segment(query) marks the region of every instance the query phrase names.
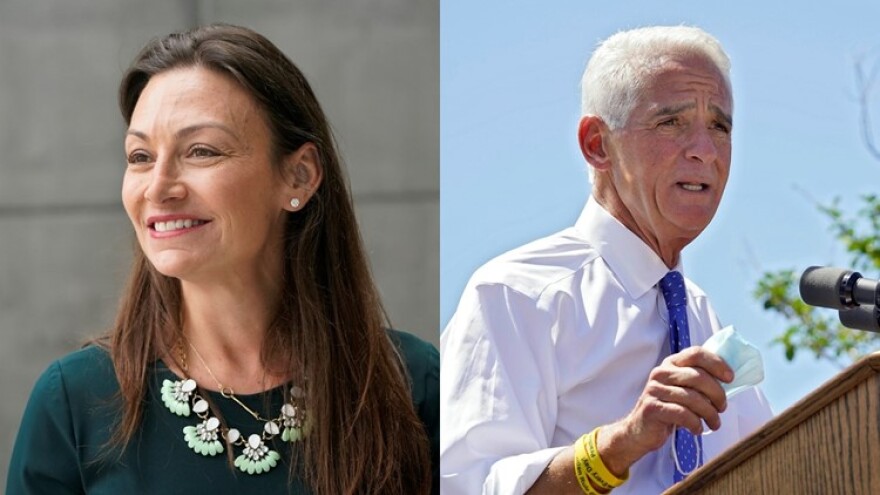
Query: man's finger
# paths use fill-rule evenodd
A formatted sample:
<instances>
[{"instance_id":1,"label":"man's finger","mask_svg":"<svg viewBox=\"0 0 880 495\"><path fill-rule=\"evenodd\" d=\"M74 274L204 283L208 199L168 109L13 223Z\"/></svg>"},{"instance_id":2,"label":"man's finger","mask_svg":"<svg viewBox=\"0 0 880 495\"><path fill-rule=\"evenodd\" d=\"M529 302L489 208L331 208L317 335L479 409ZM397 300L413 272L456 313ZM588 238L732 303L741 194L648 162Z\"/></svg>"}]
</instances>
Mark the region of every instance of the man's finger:
<instances>
[{"instance_id":1,"label":"man's finger","mask_svg":"<svg viewBox=\"0 0 880 495\"><path fill-rule=\"evenodd\" d=\"M685 408L697 416L699 420L705 421L707 426L713 430L719 429L721 425L719 411L711 401L704 395L698 391L693 389L667 385L654 387L653 392L658 399L664 402L677 404ZM697 427L702 433L702 423ZM689 428L694 425L691 424L687 425L681 425Z\"/></svg>"},{"instance_id":2,"label":"man's finger","mask_svg":"<svg viewBox=\"0 0 880 495\"><path fill-rule=\"evenodd\" d=\"M692 346L668 357L670 362L681 367L688 367L701 368L717 379L726 383L730 383L734 377L733 371L723 359L719 356L698 346Z\"/></svg>"}]
</instances>

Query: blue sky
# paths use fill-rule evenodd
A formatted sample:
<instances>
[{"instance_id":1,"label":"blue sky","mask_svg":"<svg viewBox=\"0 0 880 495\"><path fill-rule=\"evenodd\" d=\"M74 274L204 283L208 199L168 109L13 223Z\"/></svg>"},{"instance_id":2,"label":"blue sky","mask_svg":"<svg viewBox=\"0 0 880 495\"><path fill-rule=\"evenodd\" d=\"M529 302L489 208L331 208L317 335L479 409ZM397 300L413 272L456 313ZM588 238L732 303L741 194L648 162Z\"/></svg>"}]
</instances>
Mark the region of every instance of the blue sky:
<instances>
[{"instance_id":1,"label":"blue sky","mask_svg":"<svg viewBox=\"0 0 880 495\"><path fill-rule=\"evenodd\" d=\"M836 244L812 201L827 203L837 196L845 198L880 190L880 163L871 157L861 139L854 69L855 59L868 53L880 58L880 2L799 2L741 2L711 5L695 1L654 2L646 1L597 2L566 0L550 2L488 0L477 2L443 0L441 8L441 330L451 316L469 276L481 264L504 251L571 225L589 193L586 165L577 147L576 128L579 116L579 78L596 42L622 29L655 24L687 24L701 27L720 39L731 58L735 125L731 176L719 211L710 227L684 251L685 272L709 294L724 324L731 324L762 349L767 377L763 387L776 413L784 409L839 371L803 352L791 363L784 360L781 347L768 344L784 328L781 319L763 311L750 295L762 270L833 264L846 267L847 257ZM874 107L880 110L880 98L874 98Z\"/></svg>"}]
</instances>

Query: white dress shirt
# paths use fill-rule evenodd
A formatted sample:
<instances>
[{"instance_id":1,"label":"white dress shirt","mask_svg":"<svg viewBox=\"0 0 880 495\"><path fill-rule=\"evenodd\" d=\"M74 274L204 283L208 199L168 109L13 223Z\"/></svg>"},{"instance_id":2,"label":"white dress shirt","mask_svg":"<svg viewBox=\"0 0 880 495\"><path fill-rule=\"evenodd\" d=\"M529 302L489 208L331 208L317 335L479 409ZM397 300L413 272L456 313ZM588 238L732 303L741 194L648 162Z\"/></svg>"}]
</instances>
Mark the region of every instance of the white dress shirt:
<instances>
[{"instance_id":1,"label":"white dress shirt","mask_svg":"<svg viewBox=\"0 0 880 495\"><path fill-rule=\"evenodd\" d=\"M616 421L632 410L646 383L649 372L669 354L666 308L656 283L670 270L645 243L617 221L591 197L575 226L504 254L478 269L468 283L455 314L441 336L441 494L521 494L530 488L555 455L594 427ZM722 429L703 435L703 460L712 458L766 422L773 415L762 393L754 387L728 401L728 409L721 415ZM673 466L671 441L632 465L628 482L614 490L614 494L657 494L672 485ZM692 345L699 345L722 327L705 294L691 281L686 281L688 318Z\"/></svg>"}]
</instances>

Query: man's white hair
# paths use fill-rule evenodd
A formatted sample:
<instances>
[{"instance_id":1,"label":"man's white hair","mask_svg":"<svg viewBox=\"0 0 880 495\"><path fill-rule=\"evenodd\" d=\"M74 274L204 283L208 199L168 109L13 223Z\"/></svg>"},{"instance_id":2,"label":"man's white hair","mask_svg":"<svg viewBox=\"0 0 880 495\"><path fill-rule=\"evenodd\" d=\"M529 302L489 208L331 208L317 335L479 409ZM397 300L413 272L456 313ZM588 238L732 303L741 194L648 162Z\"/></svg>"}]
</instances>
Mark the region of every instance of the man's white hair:
<instances>
[{"instance_id":1,"label":"man's white hair","mask_svg":"<svg viewBox=\"0 0 880 495\"><path fill-rule=\"evenodd\" d=\"M599 44L588 63L582 78L582 116L591 115L599 116L613 131L625 125L637 101L638 93L649 81L654 71L673 59L688 56L702 57L714 64L722 75L728 94L732 95L729 73L730 61L720 44L714 37L699 28L684 26L658 26L640 28L618 32Z\"/></svg>"}]
</instances>

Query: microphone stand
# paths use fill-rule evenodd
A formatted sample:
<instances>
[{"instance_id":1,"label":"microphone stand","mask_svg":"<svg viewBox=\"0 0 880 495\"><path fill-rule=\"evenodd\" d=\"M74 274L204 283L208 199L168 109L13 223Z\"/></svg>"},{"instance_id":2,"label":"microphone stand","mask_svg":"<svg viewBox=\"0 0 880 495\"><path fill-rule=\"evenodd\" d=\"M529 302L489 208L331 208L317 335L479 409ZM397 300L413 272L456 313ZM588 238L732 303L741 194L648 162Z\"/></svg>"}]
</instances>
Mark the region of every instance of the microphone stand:
<instances>
[{"instance_id":1,"label":"microphone stand","mask_svg":"<svg viewBox=\"0 0 880 495\"><path fill-rule=\"evenodd\" d=\"M880 310L878 304L867 306L864 305L838 311L839 321L845 327L853 329L880 333Z\"/></svg>"}]
</instances>

